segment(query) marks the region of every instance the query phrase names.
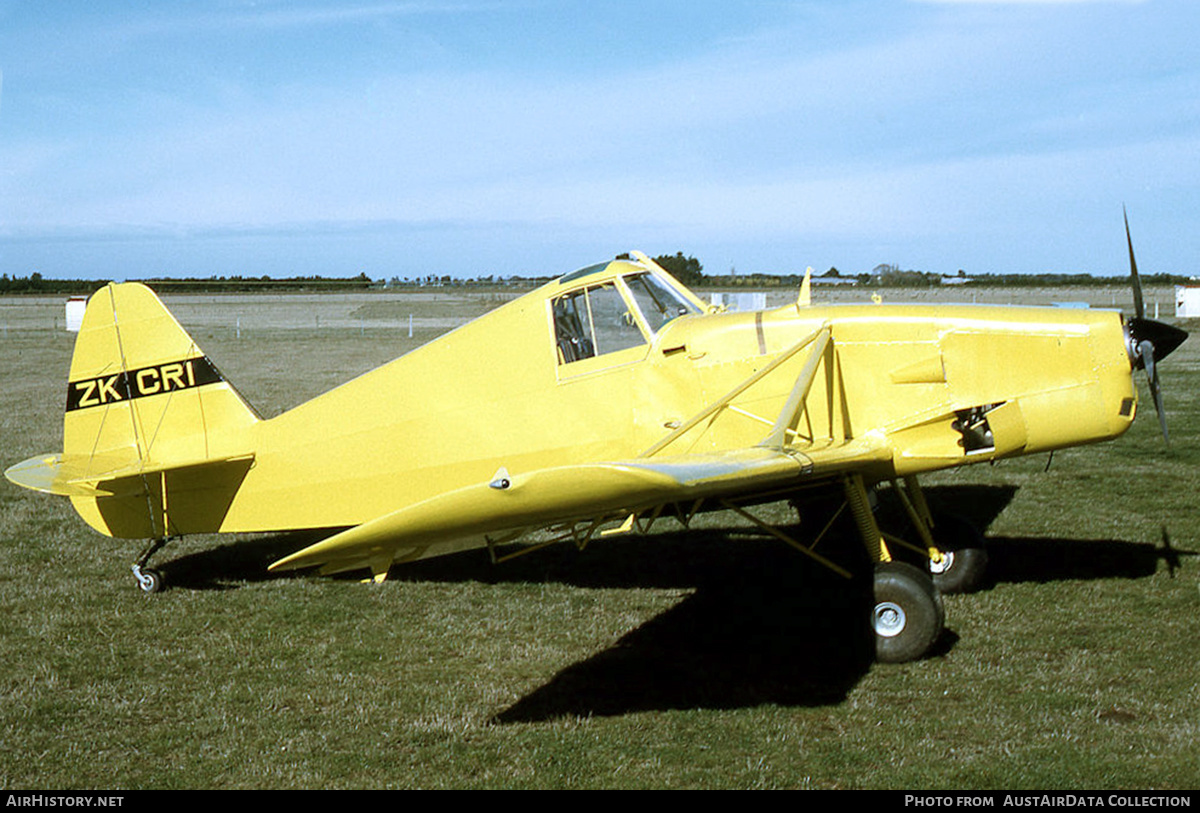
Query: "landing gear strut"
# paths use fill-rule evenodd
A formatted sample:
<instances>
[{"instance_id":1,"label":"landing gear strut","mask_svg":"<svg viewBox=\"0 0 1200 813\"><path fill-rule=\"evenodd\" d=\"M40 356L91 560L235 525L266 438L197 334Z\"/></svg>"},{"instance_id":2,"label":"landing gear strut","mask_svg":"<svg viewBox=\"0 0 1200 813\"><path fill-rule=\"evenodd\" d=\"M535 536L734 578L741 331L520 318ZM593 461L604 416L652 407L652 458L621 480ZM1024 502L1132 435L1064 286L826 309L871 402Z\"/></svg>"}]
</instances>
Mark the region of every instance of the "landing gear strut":
<instances>
[{"instance_id":1,"label":"landing gear strut","mask_svg":"<svg viewBox=\"0 0 1200 813\"><path fill-rule=\"evenodd\" d=\"M904 487L893 480L893 489L908 515L910 528L919 538L921 547L893 538L896 542L928 559L928 568L939 591L945 594L972 592L981 586L987 566L988 556L983 535L970 522L956 515L932 512L926 502L916 477L904 477Z\"/></svg>"},{"instance_id":2,"label":"landing gear strut","mask_svg":"<svg viewBox=\"0 0 1200 813\"><path fill-rule=\"evenodd\" d=\"M139 588L145 593L149 594L161 591L164 587L164 581L161 572L146 567L151 556L164 546L168 540L164 538L154 539L131 568Z\"/></svg>"},{"instance_id":3,"label":"landing gear strut","mask_svg":"<svg viewBox=\"0 0 1200 813\"><path fill-rule=\"evenodd\" d=\"M982 534L966 520L954 515L937 515L932 530L933 537L941 557L931 557L930 568L934 582L942 593L965 593L975 591L982 583L988 562L988 555Z\"/></svg>"}]
</instances>

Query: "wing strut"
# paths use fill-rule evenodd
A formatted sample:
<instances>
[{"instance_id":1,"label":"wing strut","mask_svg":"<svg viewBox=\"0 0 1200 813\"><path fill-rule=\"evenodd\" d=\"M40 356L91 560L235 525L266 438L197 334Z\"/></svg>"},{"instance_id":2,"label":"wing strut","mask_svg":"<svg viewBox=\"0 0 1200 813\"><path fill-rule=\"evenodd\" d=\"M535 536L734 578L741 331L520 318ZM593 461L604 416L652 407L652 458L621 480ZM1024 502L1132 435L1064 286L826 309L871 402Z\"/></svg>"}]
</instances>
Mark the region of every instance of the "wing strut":
<instances>
[{"instance_id":1,"label":"wing strut","mask_svg":"<svg viewBox=\"0 0 1200 813\"><path fill-rule=\"evenodd\" d=\"M852 578L852 573L817 553L810 547L802 544L771 525L761 520L739 506L727 500L720 500L721 505L748 520L769 534L784 542L790 546L847 579Z\"/></svg>"},{"instance_id":2,"label":"wing strut","mask_svg":"<svg viewBox=\"0 0 1200 813\"><path fill-rule=\"evenodd\" d=\"M821 352L814 353L814 358L819 358L824 348L824 341L828 340L830 330L827 323L821 326L781 354L761 370L750 376L721 398L710 404L639 455L638 458L648 458L654 455L709 417L727 406L737 397L775 370L801 350L824 335ZM813 373L809 373L810 383ZM804 390L805 395L808 390L807 385Z\"/></svg>"},{"instance_id":3,"label":"wing strut","mask_svg":"<svg viewBox=\"0 0 1200 813\"><path fill-rule=\"evenodd\" d=\"M788 429L797 418L802 409L815 377L818 365L824 356L831 337L830 327L824 326L815 337L816 343L795 383L793 390L775 422L771 431L758 445L764 447L782 451Z\"/></svg>"}]
</instances>

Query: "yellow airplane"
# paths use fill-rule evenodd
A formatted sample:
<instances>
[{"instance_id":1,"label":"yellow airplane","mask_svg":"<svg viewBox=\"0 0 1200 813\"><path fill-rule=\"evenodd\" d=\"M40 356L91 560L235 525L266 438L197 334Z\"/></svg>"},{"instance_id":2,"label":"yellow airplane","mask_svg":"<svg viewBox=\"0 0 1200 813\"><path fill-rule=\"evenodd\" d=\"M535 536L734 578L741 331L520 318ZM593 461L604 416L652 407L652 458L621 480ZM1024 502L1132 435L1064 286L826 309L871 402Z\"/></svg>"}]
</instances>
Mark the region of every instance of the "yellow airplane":
<instances>
[{"instance_id":1,"label":"yellow airplane","mask_svg":"<svg viewBox=\"0 0 1200 813\"><path fill-rule=\"evenodd\" d=\"M874 626L879 660L902 661L922 656L943 631L943 609L931 568L944 590L964 589L977 579L984 557L977 531L958 539L929 512L916 478L926 472L1117 438L1134 420L1137 393L1130 372L1146 366L1161 408L1156 364L1188 335L1138 314L1127 322L1118 312L975 306L813 306L806 283L796 304L761 312L717 312L645 256L635 252L561 277L382 367L269 420L261 419L148 288L136 283L111 284L90 298L69 372L62 453L32 458L5 471L17 485L69 497L82 519L104 535L151 540L132 570L143 590L156 592L163 582L147 562L168 538L201 533L329 529L331 535L270 565L272 571L317 567L322 575L366 569L381 582L393 564L475 545L495 549L545 530L581 546L605 532L643 531L662 516L687 520L706 509L732 509L845 577L851 572L817 544L832 533L802 540L755 517L754 505L834 491L874 564ZM873 487L893 483L916 530L915 545L881 530L870 507ZM898 560L912 546L922 567Z\"/></svg>"}]
</instances>

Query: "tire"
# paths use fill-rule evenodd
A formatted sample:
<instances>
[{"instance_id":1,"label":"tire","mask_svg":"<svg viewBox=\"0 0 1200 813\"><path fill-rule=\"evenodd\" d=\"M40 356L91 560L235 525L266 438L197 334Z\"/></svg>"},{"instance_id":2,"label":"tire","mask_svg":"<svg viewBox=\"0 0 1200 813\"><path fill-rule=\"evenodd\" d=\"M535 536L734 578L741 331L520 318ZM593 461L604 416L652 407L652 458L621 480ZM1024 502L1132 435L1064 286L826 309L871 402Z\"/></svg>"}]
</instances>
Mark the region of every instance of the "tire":
<instances>
[{"instance_id":1,"label":"tire","mask_svg":"<svg viewBox=\"0 0 1200 813\"><path fill-rule=\"evenodd\" d=\"M876 565L873 589L874 601L871 614L871 622L876 644L876 660L887 663L901 663L918 659L925 655L942 634L944 623L944 613L940 595L929 576L913 566L902 562L889 562Z\"/></svg>"},{"instance_id":2,"label":"tire","mask_svg":"<svg viewBox=\"0 0 1200 813\"><path fill-rule=\"evenodd\" d=\"M162 591L164 587L164 581L160 572L152 569L141 569L135 573L138 587L143 593L150 594L156 593Z\"/></svg>"}]
</instances>

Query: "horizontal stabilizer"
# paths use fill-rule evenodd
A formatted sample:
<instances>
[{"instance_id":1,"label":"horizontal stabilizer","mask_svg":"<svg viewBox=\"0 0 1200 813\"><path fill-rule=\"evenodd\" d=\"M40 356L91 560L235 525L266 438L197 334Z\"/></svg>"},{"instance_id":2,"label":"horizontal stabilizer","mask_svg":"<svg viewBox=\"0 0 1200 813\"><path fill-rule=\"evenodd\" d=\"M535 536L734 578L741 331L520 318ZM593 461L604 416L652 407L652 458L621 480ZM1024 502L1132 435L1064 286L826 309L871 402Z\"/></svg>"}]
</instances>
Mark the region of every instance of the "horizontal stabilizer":
<instances>
[{"instance_id":1,"label":"horizontal stabilizer","mask_svg":"<svg viewBox=\"0 0 1200 813\"><path fill-rule=\"evenodd\" d=\"M119 496L141 491L141 477L165 471L171 471L252 459L254 455L248 454L219 458L210 458L106 467L104 459L99 456L49 454L28 459L5 470L5 477L16 484L36 491L71 497Z\"/></svg>"}]
</instances>

